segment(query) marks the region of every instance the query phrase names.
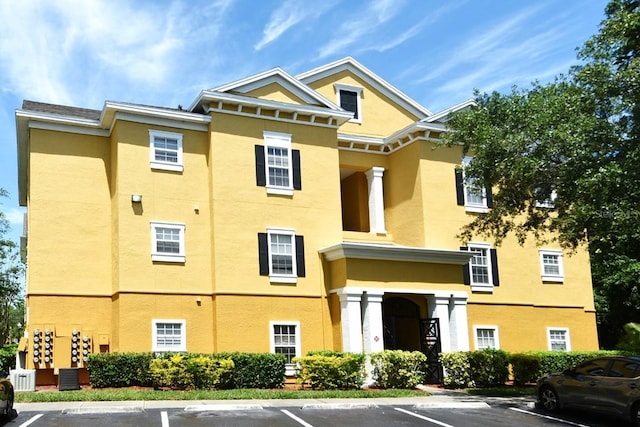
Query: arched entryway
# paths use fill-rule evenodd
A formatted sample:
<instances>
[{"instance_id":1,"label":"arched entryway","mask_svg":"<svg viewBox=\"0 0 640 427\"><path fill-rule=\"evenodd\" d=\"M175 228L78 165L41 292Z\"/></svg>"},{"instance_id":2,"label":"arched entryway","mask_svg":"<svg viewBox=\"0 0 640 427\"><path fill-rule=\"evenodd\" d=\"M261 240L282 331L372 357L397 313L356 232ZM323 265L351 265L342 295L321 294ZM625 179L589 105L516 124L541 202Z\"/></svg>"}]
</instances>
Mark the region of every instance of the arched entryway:
<instances>
[{"instance_id":1,"label":"arched entryway","mask_svg":"<svg viewBox=\"0 0 640 427\"><path fill-rule=\"evenodd\" d=\"M384 348L392 350L421 351L427 356L426 373L426 383L440 383L442 379L442 369L438 359L441 348L439 325L438 319L421 318L419 305L409 299L400 297L384 298L383 305L383 316Z\"/></svg>"},{"instance_id":2,"label":"arched entryway","mask_svg":"<svg viewBox=\"0 0 640 427\"><path fill-rule=\"evenodd\" d=\"M383 305L384 349L392 349L412 351L421 351L420 313L420 306L409 299L399 297L384 298Z\"/></svg>"}]
</instances>

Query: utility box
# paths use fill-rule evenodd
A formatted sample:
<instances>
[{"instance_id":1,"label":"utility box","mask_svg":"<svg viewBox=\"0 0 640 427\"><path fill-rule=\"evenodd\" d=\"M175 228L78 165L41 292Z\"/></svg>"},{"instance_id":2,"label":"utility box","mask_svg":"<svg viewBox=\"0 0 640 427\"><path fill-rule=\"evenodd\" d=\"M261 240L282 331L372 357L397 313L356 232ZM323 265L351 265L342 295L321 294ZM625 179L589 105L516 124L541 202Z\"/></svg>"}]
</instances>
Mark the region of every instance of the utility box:
<instances>
[{"instance_id":1,"label":"utility box","mask_svg":"<svg viewBox=\"0 0 640 427\"><path fill-rule=\"evenodd\" d=\"M10 370L9 377L13 385L16 392L29 391L36 391L36 370L17 369L19 370Z\"/></svg>"},{"instance_id":2,"label":"utility box","mask_svg":"<svg viewBox=\"0 0 640 427\"><path fill-rule=\"evenodd\" d=\"M80 389L78 374L78 368L60 368L58 376L58 387L59 391L78 390Z\"/></svg>"}]
</instances>

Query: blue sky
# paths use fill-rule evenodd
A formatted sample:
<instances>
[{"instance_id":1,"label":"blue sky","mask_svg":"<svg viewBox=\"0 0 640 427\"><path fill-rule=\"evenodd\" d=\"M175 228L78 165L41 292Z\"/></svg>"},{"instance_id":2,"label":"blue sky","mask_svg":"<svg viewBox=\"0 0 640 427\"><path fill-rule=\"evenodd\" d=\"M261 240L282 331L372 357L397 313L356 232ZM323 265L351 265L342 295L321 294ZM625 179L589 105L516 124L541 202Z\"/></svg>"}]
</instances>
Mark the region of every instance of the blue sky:
<instances>
[{"instance_id":1,"label":"blue sky","mask_svg":"<svg viewBox=\"0 0 640 427\"><path fill-rule=\"evenodd\" d=\"M23 208L18 207L15 120L15 110L20 108L24 99L98 109L108 100L171 107L190 105L200 91L278 66L294 75L349 55L435 113L472 97L473 90L506 92L514 85L526 88L532 80L547 81L576 63L575 49L596 33L607 2L603 0L174 0L58 0L54 1L20 0L0 0L3 27L0 42L0 186L9 191L11 197L0 201L0 208L11 221L14 241L21 234Z\"/></svg>"}]
</instances>

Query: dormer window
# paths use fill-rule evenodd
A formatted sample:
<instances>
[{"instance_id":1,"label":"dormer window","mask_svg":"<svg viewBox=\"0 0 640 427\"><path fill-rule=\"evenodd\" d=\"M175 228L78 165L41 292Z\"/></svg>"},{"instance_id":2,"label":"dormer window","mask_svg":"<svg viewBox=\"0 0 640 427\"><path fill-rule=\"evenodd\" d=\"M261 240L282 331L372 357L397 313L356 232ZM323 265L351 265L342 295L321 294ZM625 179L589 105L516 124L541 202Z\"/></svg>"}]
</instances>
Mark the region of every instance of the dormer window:
<instances>
[{"instance_id":1,"label":"dormer window","mask_svg":"<svg viewBox=\"0 0 640 427\"><path fill-rule=\"evenodd\" d=\"M335 86L337 97L337 102L340 107L347 111L354 112L354 117L349 122L362 123L362 107L361 102L363 87L343 84L335 84Z\"/></svg>"}]
</instances>

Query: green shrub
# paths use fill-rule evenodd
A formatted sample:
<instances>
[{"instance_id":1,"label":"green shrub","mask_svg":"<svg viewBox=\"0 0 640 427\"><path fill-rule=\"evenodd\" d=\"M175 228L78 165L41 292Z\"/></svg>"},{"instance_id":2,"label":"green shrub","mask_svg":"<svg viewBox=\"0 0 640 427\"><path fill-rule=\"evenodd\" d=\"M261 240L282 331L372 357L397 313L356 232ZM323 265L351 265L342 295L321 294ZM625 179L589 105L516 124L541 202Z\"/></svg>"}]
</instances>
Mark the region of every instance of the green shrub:
<instances>
[{"instance_id":1,"label":"green shrub","mask_svg":"<svg viewBox=\"0 0 640 427\"><path fill-rule=\"evenodd\" d=\"M469 361L469 352L450 352L446 353L440 353L439 360L442 365L444 372L443 384L447 387L452 388L467 388L473 386Z\"/></svg>"},{"instance_id":2,"label":"green shrub","mask_svg":"<svg viewBox=\"0 0 640 427\"><path fill-rule=\"evenodd\" d=\"M267 389L276 388L283 388L285 380L285 367L286 361L285 356L281 354L263 353L245 353L236 352L232 353L216 353L214 356L221 359L231 359L234 363L234 372L232 377L228 384L220 385L225 388L263 388Z\"/></svg>"},{"instance_id":3,"label":"green shrub","mask_svg":"<svg viewBox=\"0 0 640 427\"><path fill-rule=\"evenodd\" d=\"M190 389L204 389L208 390L218 388L220 384L227 384L232 376L234 365L232 360L228 359L218 359L213 356L202 355L178 354L174 354L168 357L161 357L152 360L150 364L150 371L154 388Z\"/></svg>"},{"instance_id":4,"label":"green shrub","mask_svg":"<svg viewBox=\"0 0 640 427\"><path fill-rule=\"evenodd\" d=\"M365 358L365 354L341 353L337 355L330 355L326 356L321 354L312 355L294 358L293 362L299 365L297 380L298 384L303 384L307 383L314 389L358 389L363 385L365 374L365 369L364 364Z\"/></svg>"},{"instance_id":5,"label":"green shrub","mask_svg":"<svg viewBox=\"0 0 640 427\"><path fill-rule=\"evenodd\" d=\"M537 354L514 353L509 356L509 361L511 365L515 385L523 385L535 381L540 375L541 365L541 357Z\"/></svg>"},{"instance_id":6,"label":"green shrub","mask_svg":"<svg viewBox=\"0 0 640 427\"><path fill-rule=\"evenodd\" d=\"M570 351L566 352L562 351L543 351L539 352L530 352L527 354L539 355L541 362L540 370L538 374L538 377L542 376L547 373L561 372L585 361L596 357L616 355L622 355L626 353L618 351Z\"/></svg>"},{"instance_id":7,"label":"green shrub","mask_svg":"<svg viewBox=\"0 0 640 427\"><path fill-rule=\"evenodd\" d=\"M382 352L371 354L370 358L373 369L373 377L377 385L382 388L411 389L422 383L425 375L425 366L427 359L423 353L416 351L386 350Z\"/></svg>"},{"instance_id":8,"label":"green shrub","mask_svg":"<svg viewBox=\"0 0 640 427\"><path fill-rule=\"evenodd\" d=\"M17 344L11 344L3 346L0 350L0 372L8 373L11 369L15 369L16 365Z\"/></svg>"},{"instance_id":9,"label":"green shrub","mask_svg":"<svg viewBox=\"0 0 640 427\"><path fill-rule=\"evenodd\" d=\"M151 386L151 379L149 367L151 361L154 357L152 353L94 353L89 355L87 363L87 367L89 374L90 383L94 388L115 387L144 386Z\"/></svg>"},{"instance_id":10,"label":"green shrub","mask_svg":"<svg viewBox=\"0 0 640 427\"><path fill-rule=\"evenodd\" d=\"M483 350L473 351L469 352L469 362L471 378L475 387L492 387L504 385L508 378L509 370L508 359L508 355L505 351L488 348Z\"/></svg>"}]
</instances>

